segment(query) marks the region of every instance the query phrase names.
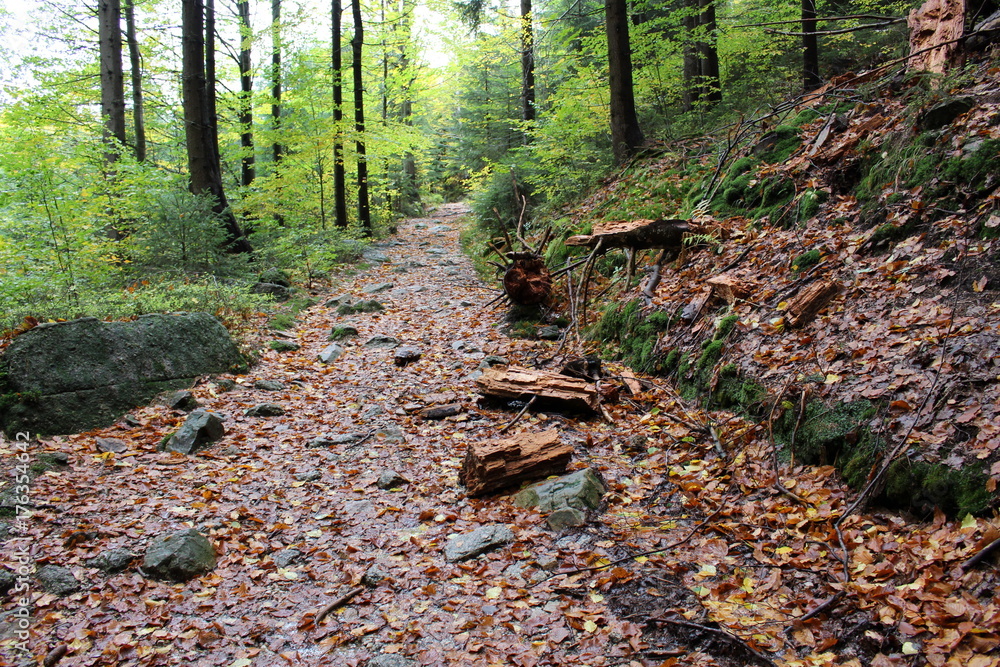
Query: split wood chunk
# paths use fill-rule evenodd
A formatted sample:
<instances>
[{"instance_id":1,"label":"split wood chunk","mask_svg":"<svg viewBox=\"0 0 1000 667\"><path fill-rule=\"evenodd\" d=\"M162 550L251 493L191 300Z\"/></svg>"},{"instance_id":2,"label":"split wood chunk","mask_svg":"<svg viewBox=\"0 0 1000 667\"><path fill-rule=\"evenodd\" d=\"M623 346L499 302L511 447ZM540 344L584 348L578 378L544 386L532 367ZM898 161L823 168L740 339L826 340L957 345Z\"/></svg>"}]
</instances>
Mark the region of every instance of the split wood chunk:
<instances>
[{"instance_id":1,"label":"split wood chunk","mask_svg":"<svg viewBox=\"0 0 1000 667\"><path fill-rule=\"evenodd\" d=\"M603 249L614 248L648 249L653 248L681 248L683 234L693 229L687 220L669 219L645 220L615 221L594 225L591 235L581 235L569 237L564 244L568 246L583 246L594 247L601 241Z\"/></svg>"},{"instance_id":2,"label":"split wood chunk","mask_svg":"<svg viewBox=\"0 0 1000 667\"><path fill-rule=\"evenodd\" d=\"M533 370L515 366L504 368L493 368L485 370L482 376L475 380L479 391L482 395L503 399L527 400L536 396L541 401L561 406L569 410L596 411L600 408L596 386L584 380L546 371Z\"/></svg>"},{"instance_id":3,"label":"split wood chunk","mask_svg":"<svg viewBox=\"0 0 1000 667\"><path fill-rule=\"evenodd\" d=\"M630 369L626 368L622 372L622 379L630 393L630 394L635 395L642 393L642 387L634 373Z\"/></svg>"},{"instance_id":4,"label":"split wood chunk","mask_svg":"<svg viewBox=\"0 0 1000 667\"><path fill-rule=\"evenodd\" d=\"M424 408L419 410L418 414L421 419L428 420L438 420L457 415L464 411L464 405L461 403L452 403L449 404Z\"/></svg>"},{"instance_id":5,"label":"split wood chunk","mask_svg":"<svg viewBox=\"0 0 1000 667\"><path fill-rule=\"evenodd\" d=\"M521 433L505 440L471 444L467 452L460 475L460 480L470 496L480 496L503 489L518 486L522 483L564 473L573 453L573 446L559 442L558 430L552 429L541 433Z\"/></svg>"},{"instance_id":6,"label":"split wood chunk","mask_svg":"<svg viewBox=\"0 0 1000 667\"><path fill-rule=\"evenodd\" d=\"M800 293L787 308L789 326L794 328L808 323L839 293L840 285L834 281L822 280L811 285Z\"/></svg>"},{"instance_id":7,"label":"split wood chunk","mask_svg":"<svg viewBox=\"0 0 1000 667\"><path fill-rule=\"evenodd\" d=\"M503 280L504 291L513 303L524 306L528 306L540 304L548 298L552 285L551 277L543 259L533 254L517 253L513 255L514 261L506 271Z\"/></svg>"},{"instance_id":8,"label":"split wood chunk","mask_svg":"<svg viewBox=\"0 0 1000 667\"><path fill-rule=\"evenodd\" d=\"M712 289L712 294L724 300L730 305L735 303L736 301L745 299L752 291L751 287L741 282L736 278L729 274L722 274L708 279L706 282Z\"/></svg>"}]
</instances>

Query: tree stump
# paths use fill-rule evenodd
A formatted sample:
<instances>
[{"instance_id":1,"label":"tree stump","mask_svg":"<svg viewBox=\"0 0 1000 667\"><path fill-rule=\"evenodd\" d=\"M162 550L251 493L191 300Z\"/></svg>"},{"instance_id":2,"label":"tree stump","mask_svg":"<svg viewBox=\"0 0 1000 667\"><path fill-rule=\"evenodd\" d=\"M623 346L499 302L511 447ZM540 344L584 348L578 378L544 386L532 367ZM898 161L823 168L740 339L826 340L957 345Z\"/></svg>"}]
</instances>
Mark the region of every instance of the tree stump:
<instances>
[{"instance_id":1,"label":"tree stump","mask_svg":"<svg viewBox=\"0 0 1000 667\"><path fill-rule=\"evenodd\" d=\"M513 262L507 270L503 278L503 286L506 294L513 303L524 306L528 306L540 304L548 298L552 285L551 277L542 257L529 253L517 253Z\"/></svg>"},{"instance_id":2,"label":"tree stump","mask_svg":"<svg viewBox=\"0 0 1000 667\"><path fill-rule=\"evenodd\" d=\"M524 482L564 473L574 451L571 445L561 443L556 430L552 429L538 434L522 433L507 439L470 445L460 473L460 481L466 488L469 496L480 496L503 489L518 486Z\"/></svg>"},{"instance_id":3,"label":"tree stump","mask_svg":"<svg viewBox=\"0 0 1000 667\"><path fill-rule=\"evenodd\" d=\"M513 366L504 368L493 368L485 370L482 376L475 380L479 392L486 396L503 399L526 400L536 397L541 401L567 410L590 411L599 411L599 403L596 386L584 380L546 371L539 371Z\"/></svg>"}]
</instances>

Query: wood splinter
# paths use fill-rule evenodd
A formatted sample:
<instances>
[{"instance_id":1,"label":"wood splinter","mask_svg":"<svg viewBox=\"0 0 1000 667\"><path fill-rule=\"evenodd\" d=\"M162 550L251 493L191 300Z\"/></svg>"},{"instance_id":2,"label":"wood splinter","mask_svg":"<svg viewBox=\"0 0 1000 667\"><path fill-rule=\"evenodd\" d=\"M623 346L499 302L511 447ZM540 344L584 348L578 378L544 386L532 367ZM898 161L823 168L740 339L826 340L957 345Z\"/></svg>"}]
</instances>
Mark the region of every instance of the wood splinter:
<instances>
[{"instance_id":1,"label":"wood splinter","mask_svg":"<svg viewBox=\"0 0 1000 667\"><path fill-rule=\"evenodd\" d=\"M345 605L365 589L362 587L356 587L332 602L317 613L313 621L313 626L318 626L327 616L338 608Z\"/></svg>"}]
</instances>

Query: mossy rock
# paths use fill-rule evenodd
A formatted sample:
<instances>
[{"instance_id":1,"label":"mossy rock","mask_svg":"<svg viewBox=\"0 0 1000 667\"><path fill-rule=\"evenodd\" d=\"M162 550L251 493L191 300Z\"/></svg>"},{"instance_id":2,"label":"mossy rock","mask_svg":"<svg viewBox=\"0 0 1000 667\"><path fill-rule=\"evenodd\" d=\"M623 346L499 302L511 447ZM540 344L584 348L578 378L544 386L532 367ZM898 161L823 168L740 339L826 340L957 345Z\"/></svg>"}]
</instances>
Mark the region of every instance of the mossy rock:
<instances>
[{"instance_id":1,"label":"mossy rock","mask_svg":"<svg viewBox=\"0 0 1000 667\"><path fill-rule=\"evenodd\" d=\"M981 515L987 511L994 499L986 486L989 478L985 473L983 464L954 469L942 464L932 464L924 462L915 462L902 458L892 463L886 475L885 501L891 507L921 511L927 511L937 507L950 516L962 517L968 514Z\"/></svg>"},{"instance_id":2,"label":"mossy rock","mask_svg":"<svg viewBox=\"0 0 1000 667\"><path fill-rule=\"evenodd\" d=\"M759 157L761 161L770 164L776 164L784 162L798 149L802 142L798 132L798 128L788 125L782 125L764 136L754 148L754 153Z\"/></svg>"},{"instance_id":3,"label":"mossy rock","mask_svg":"<svg viewBox=\"0 0 1000 667\"><path fill-rule=\"evenodd\" d=\"M337 312L340 315L349 315L353 314L381 312L385 308L376 300L363 300L353 304L344 304L338 307Z\"/></svg>"},{"instance_id":4,"label":"mossy rock","mask_svg":"<svg viewBox=\"0 0 1000 667\"><path fill-rule=\"evenodd\" d=\"M272 267L262 272L258 277L258 282L263 283L276 284L286 288L291 287L291 281L289 275L284 271L280 269Z\"/></svg>"},{"instance_id":5,"label":"mossy rock","mask_svg":"<svg viewBox=\"0 0 1000 667\"><path fill-rule=\"evenodd\" d=\"M768 394L766 388L761 384L740 374L735 364L728 364L719 370L718 381L710 399L710 405L723 409L730 409L749 416L759 416L763 411Z\"/></svg>"},{"instance_id":6,"label":"mossy rock","mask_svg":"<svg viewBox=\"0 0 1000 667\"><path fill-rule=\"evenodd\" d=\"M287 341L281 340L275 340L268 343L269 348L274 351L281 353L282 352L293 352L301 349L301 345Z\"/></svg>"},{"instance_id":7,"label":"mossy rock","mask_svg":"<svg viewBox=\"0 0 1000 667\"><path fill-rule=\"evenodd\" d=\"M791 434L795 431L794 452L795 460L808 465L822 465L833 464L839 460L845 462L850 459L854 449L870 431L866 427L876 412L875 406L868 400L845 402L828 405L819 399L807 403L804 415L799 419L794 410L789 410L775 424L775 437L783 445L791 445ZM799 425L796 432L795 427L798 421ZM786 451L787 457L792 454Z\"/></svg>"},{"instance_id":8,"label":"mossy rock","mask_svg":"<svg viewBox=\"0 0 1000 667\"><path fill-rule=\"evenodd\" d=\"M814 189L808 189L800 196L797 218L799 222L805 222L815 217L818 213L821 206L828 198L828 193L822 190Z\"/></svg>"},{"instance_id":9,"label":"mossy rock","mask_svg":"<svg viewBox=\"0 0 1000 667\"><path fill-rule=\"evenodd\" d=\"M795 258L792 263L792 271L801 272L808 268L813 266L819 263L822 257L822 252L818 249L813 249L802 254Z\"/></svg>"},{"instance_id":10,"label":"mossy rock","mask_svg":"<svg viewBox=\"0 0 1000 667\"><path fill-rule=\"evenodd\" d=\"M269 328L278 331L284 331L295 327L296 322L295 317L287 313L279 313L270 318L268 324Z\"/></svg>"},{"instance_id":11,"label":"mossy rock","mask_svg":"<svg viewBox=\"0 0 1000 667\"><path fill-rule=\"evenodd\" d=\"M328 340L333 341L338 341L359 335L359 330L355 327L351 325L339 325L333 327L328 337Z\"/></svg>"}]
</instances>

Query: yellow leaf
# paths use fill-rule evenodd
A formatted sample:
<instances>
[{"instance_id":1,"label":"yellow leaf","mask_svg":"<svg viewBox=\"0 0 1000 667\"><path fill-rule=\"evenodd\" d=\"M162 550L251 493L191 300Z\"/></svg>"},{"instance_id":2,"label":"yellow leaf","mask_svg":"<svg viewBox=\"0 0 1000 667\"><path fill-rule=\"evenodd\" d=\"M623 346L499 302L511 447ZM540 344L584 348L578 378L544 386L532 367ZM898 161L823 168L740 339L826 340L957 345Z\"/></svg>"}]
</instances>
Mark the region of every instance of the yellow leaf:
<instances>
[{"instance_id":1,"label":"yellow leaf","mask_svg":"<svg viewBox=\"0 0 1000 667\"><path fill-rule=\"evenodd\" d=\"M701 576L715 576L717 573L716 567L711 564L703 564L701 569L698 574Z\"/></svg>"},{"instance_id":2,"label":"yellow leaf","mask_svg":"<svg viewBox=\"0 0 1000 667\"><path fill-rule=\"evenodd\" d=\"M591 620L587 620L584 624L584 630L591 633L596 631L598 627L596 623Z\"/></svg>"},{"instance_id":3,"label":"yellow leaf","mask_svg":"<svg viewBox=\"0 0 1000 667\"><path fill-rule=\"evenodd\" d=\"M791 553L793 551L791 547L784 546L776 549L775 553L779 555L783 555Z\"/></svg>"},{"instance_id":4,"label":"yellow leaf","mask_svg":"<svg viewBox=\"0 0 1000 667\"><path fill-rule=\"evenodd\" d=\"M604 596L598 593L591 592L589 596L592 602L596 603L600 603L604 600Z\"/></svg>"},{"instance_id":5,"label":"yellow leaf","mask_svg":"<svg viewBox=\"0 0 1000 667\"><path fill-rule=\"evenodd\" d=\"M777 305L776 310L781 311L783 311L787 309L788 305L789 305L787 301L782 301Z\"/></svg>"},{"instance_id":6,"label":"yellow leaf","mask_svg":"<svg viewBox=\"0 0 1000 667\"><path fill-rule=\"evenodd\" d=\"M648 557L644 556L639 556L635 558L634 557L635 562L642 564L648 561Z\"/></svg>"},{"instance_id":7,"label":"yellow leaf","mask_svg":"<svg viewBox=\"0 0 1000 667\"><path fill-rule=\"evenodd\" d=\"M502 587L492 587L487 590L485 595L485 599L490 600L498 599L502 592Z\"/></svg>"},{"instance_id":8,"label":"yellow leaf","mask_svg":"<svg viewBox=\"0 0 1000 667\"><path fill-rule=\"evenodd\" d=\"M825 384L829 385L834 384L842 380L842 376L835 374L830 373L826 375Z\"/></svg>"},{"instance_id":9,"label":"yellow leaf","mask_svg":"<svg viewBox=\"0 0 1000 667\"><path fill-rule=\"evenodd\" d=\"M753 593L754 589L753 580L749 577L744 577L741 588L748 593Z\"/></svg>"},{"instance_id":10,"label":"yellow leaf","mask_svg":"<svg viewBox=\"0 0 1000 667\"><path fill-rule=\"evenodd\" d=\"M318 538L322 536L322 531L317 529L315 530L309 531L304 534L308 537L313 538Z\"/></svg>"},{"instance_id":11,"label":"yellow leaf","mask_svg":"<svg viewBox=\"0 0 1000 667\"><path fill-rule=\"evenodd\" d=\"M905 642L902 647L902 653L905 655L915 655L919 653L919 649L914 643L910 642Z\"/></svg>"},{"instance_id":12,"label":"yellow leaf","mask_svg":"<svg viewBox=\"0 0 1000 667\"><path fill-rule=\"evenodd\" d=\"M977 527L978 523L975 517L968 513L963 520L961 526L962 529L970 528L974 529Z\"/></svg>"}]
</instances>

